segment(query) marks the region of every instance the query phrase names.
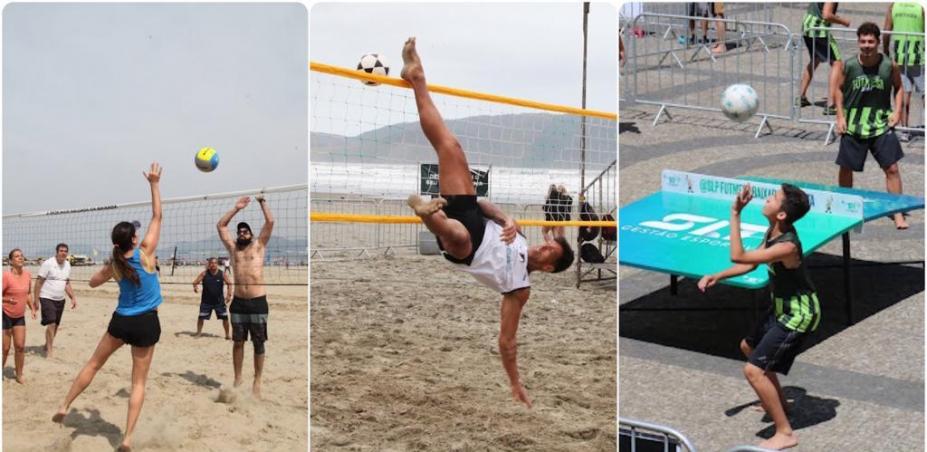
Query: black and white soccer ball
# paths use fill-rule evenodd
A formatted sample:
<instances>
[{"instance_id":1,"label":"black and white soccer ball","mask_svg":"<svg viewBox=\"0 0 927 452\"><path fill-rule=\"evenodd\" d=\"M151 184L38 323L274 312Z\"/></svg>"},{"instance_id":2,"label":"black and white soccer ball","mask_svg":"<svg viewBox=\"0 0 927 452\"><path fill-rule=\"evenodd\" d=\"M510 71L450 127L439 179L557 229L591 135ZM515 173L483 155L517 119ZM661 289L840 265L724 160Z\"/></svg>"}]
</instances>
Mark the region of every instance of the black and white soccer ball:
<instances>
[{"instance_id":1,"label":"black and white soccer ball","mask_svg":"<svg viewBox=\"0 0 927 452\"><path fill-rule=\"evenodd\" d=\"M389 64L383 56L375 53L363 55L357 65L357 70L365 72L369 74L374 74L384 76L389 76ZM363 83L372 87L380 84L377 82L366 80L362 80Z\"/></svg>"}]
</instances>

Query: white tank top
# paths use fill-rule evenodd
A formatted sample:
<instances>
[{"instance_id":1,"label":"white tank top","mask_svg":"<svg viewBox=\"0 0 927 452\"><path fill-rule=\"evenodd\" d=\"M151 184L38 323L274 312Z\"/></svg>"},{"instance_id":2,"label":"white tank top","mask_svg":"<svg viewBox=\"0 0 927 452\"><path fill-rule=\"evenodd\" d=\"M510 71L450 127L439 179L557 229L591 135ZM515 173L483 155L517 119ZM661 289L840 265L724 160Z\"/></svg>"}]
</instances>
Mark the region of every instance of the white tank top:
<instances>
[{"instance_id":1,"label":"white tank top","mask_svg":"<svg viewBox=\"0 0 927 452\"><path fill-rule=\"evenodd\" d=\"M522 288L530 287L529 274L527 268L528 255L527 250L527 242L524 236L517 234L516 239L510 244L503 243L500 238L502 227L493 221L487 220L482 242L476 252L470 265L452 263L455 267L472 275L482 284L503 294Z\"/></svg>"}]
</instances>

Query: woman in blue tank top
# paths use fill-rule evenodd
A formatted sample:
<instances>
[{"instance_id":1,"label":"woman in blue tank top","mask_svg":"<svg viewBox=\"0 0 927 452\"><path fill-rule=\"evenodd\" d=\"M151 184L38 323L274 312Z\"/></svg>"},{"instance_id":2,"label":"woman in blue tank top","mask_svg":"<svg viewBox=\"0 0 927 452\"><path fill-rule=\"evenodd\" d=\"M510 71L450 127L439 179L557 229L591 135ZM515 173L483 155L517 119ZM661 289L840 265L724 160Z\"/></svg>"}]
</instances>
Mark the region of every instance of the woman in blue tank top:
<instances>
[{"instance_id":1,"label":"woman in blue tank top","mask_svg":"<svg viewBox=\"0 0 927 452\"><path fill-rule=\"evenodd\" d=\"M116 280L120 289L117 307L107 329L90 359L72 383L64 402L52 418L53 422L62 422L76 397L82 393L113 352L125 344L131 345L132 365L132 384L128 407L127 423L123 440L117 451L130 450L131 438L142 407L147 377L155 347L161 333L157 310L162 301L159 281L155 266L155 252L159 239L162 220L162 213L159 186L162 169L157 163L152 163L149 173L143 173L150 186L152 202L152 217L143 240L139 243L137 229L141 226L136 222L121 222L112 229L113 256L111 261L90 278L90 287L97 287L112 279Z\"/></svg>"}]
</instances>

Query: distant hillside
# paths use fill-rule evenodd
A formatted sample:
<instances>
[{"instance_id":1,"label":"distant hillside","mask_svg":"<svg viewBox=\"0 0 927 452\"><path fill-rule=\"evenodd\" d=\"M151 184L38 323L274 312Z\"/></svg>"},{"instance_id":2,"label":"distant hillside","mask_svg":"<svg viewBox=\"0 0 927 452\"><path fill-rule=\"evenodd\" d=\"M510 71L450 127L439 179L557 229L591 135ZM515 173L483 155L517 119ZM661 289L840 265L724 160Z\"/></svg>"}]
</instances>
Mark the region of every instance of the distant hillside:
<instances>
[{"instance_id":1,"label":"distant hillside","mask_svg":"<svg viewBox=\"0 0 927 452\"><path fill-rule=\"evenodd\" d=\"M477 116L447 121L448 126L461 142L471 164L534 168L575 168L579 159L581 117L539 113ZM435 154L422 132L419 123L415 121L386 126L352 137L314 132L310 134L310 162L322 162L405 164L436 161ZM606 165L616 158L616 122L590 118L587 122L587 163L592 166Z\"/></svg>"}]
</instances>

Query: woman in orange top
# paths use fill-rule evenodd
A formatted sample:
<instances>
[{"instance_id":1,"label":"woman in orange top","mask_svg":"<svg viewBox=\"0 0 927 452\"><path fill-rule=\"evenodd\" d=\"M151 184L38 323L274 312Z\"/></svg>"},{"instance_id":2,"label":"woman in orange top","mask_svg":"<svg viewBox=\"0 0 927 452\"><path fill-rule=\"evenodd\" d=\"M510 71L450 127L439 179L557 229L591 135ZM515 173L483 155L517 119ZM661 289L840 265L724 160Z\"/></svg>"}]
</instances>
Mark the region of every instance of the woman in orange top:
<instances>
[{"instance_id":1,"label":"woman in orange top","mask_svg":"<svg viewBox=\"0 0 927 452\"><path fill-rule=\"evenodd\" d=\"M3 366L5 367L11 343L11 338L15 349L14 357L16 381L20 384L24 383L23 377L24 353L26 333L25 320L25 309L27 305L30 309L32 318L36 320L36 309L32 303L31 290L31 274L23 268L25 260L22 251L14 248L9 254L11 270L2 273L2 296Z\"/></svg>"}]
</instances>

